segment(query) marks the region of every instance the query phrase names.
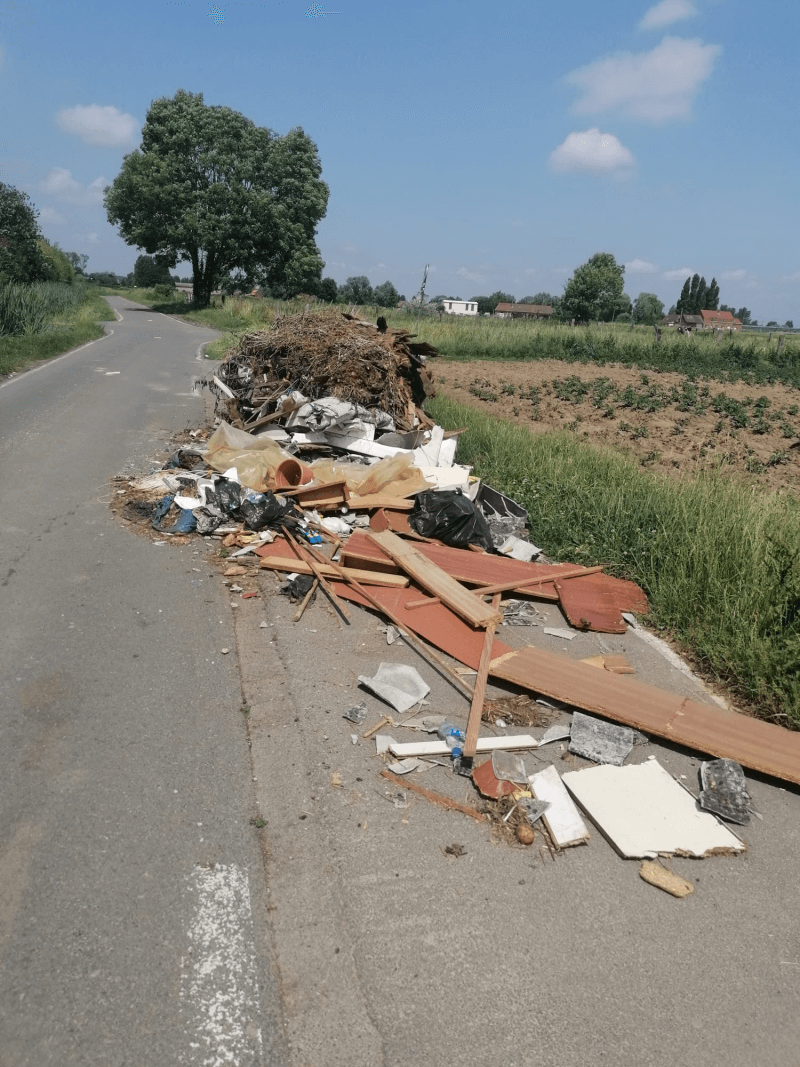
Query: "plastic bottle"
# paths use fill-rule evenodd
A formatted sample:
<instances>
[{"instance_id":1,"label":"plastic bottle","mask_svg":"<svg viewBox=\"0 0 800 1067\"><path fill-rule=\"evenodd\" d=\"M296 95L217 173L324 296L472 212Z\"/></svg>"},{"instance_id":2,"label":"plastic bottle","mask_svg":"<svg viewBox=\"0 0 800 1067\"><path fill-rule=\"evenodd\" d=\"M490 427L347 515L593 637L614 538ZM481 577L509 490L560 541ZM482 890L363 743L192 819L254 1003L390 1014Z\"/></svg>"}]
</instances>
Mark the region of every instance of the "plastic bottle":
<instances>
[{"instance_id":1,"label":"plastic bottle","mask_svg":"<svg viewBox=\"0 0 800 1067\"><path fill-rule=\"evenodd\" d=\"M437 733L440 739L446 742L453 760L460 759L462 752L462 745L465 739L465 733L454 725L445 721L437 729Z\"/></svg>"}]
</instances>

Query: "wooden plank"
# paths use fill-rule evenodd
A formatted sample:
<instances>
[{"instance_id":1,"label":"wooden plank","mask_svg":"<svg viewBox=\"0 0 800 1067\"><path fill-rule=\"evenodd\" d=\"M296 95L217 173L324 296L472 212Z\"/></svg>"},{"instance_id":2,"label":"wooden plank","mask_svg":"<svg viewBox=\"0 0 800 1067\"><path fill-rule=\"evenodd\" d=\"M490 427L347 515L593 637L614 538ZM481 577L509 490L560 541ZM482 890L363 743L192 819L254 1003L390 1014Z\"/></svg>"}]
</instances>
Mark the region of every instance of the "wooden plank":
<instances>
[{"instance_id":1,"label":"wooden plank","mask_svg":"<svg viewBox=\"0 0 800 1067\"><path fill-rule=\"evenodd\" d=\"M409 586L409 580L406 575L344 569L345 576L361 583L403 588ZM316 574L315 570L308 561L281 555L274 554L262 556L259 566L266 569L304 574ZM315 565L324 578L339 578L341 573L328 564L319 563Z\"/></svg>"},{"instance_id":2,"label":"wooden plank","mask_svg":"<svg viewBox=\"0 0 800 1067\"><path fill-rule=\"evenodd\" d=\"M411 511L414 507L414 501L410 499L392 496L388 494L380 493L378 494L369 494L362 496L352 495L349 500L347 506L351 510L370 510L376 508L390 508L403 511Z\"/></svg>"},{"instance_id":3,"label":"wooden plank","mask_svg":"<svg viewBox=\"0 0 800 1067\"><path fill-rule=\"evenodd\" d=\"M336 498L342 501L348 500L350 495L345 478L334 481L312 485L303 485L281 491L281 495L291 497L297 502L304 503L308 501L332 499Z\"/></svg>"},{"instance_id":4,"label":"wooden plank","mask_svg":"<svg viewBox=\"0 0 800 1067\"><path fill-rule=\"evenodd\" d=\"M439 597L442 603L474 627L486 627L492 622L496 623L502 620L502 613L488 606L420 552L418 548L388 530L381 533L369 532L368 537L424 588L434 595Z\"/></svg>"},{"instance_id":5,"label":"wooden plank","mask_svg":"<svg viewBox=\"0 0 800 1067\"><path fill-rule=\"evenodd\" d=\"M535 799L548 801L550 806L543 816L543 820L554 843L560 848L570 847L588 842L590 835L584 822L570 797L555 768L552 764L544 770L530 777L531 791Z\"/></svg>"},{"instance_id":6,"label":"wooden plank","mask_svg":"<svg viewBox=\"0 0 800 1067\"><path fill-rule=\"evenodd\" d=\"M496 624L492 622L487 627L471 704L463 751L463 757L471 761L476 753L476 748L484 704L489 665L491 658ZM500 593L495 593L491 607L497 612L500 604Z\"/></svg>"},{"instance_id":7,"label":"wooden plank","mask_svg":"<svg viewBox=\"0 0 800 1067\"><path fill-rule=\"evenodd\" d=\"M518 685L525 689L563 702L716 757L734 759L744 767L800 785L800 733L711 705L703 704L657 688L633 677L620 676L565 657L529 646L516 653L496 655L490 667L490 675ZM432 614L427 612L408 613L413 618ZM413 596L412 589L404 593Z\"/></svg>"},{"instance_id":8,"label":"wooden plank","mask_svg":"<svg viewBox=\"0 0 800 1067\"><path fill-rule=\"evenodd\" d=\"M574 572L578 569L572 565L544 564L531 563L484 553L476 553L439 544L426 543L415 545L420 552L458 581L481 587L511 583L509 589L518 589L528 583L543 580L550 583L568 572ZM386 558L377 545L371 543L366 532L355 531L349 539L345 551L358 557L371 556L376 559ZM539 598L556 600L558 595L552 584L544 584L531 594Z\"/></svg>"},{"instance_id":9,"label":"wooden plank","mask_svg":"<svg viewBox=\"0 0 800 1067\"><path fill-rule=\"evenodd\" d=\"M538 587L549 582L547 578L534 581L527 585L521 585L518 581L502 583L498 585L479 587L471 591L477 596L483 596L510 591L539 596ZM602 567L576 570L559 576L560 580L583 576L600 571ZM440 602L438 598L427 598L406 605L410 609L425 606ZM544 599L550 599L549 593ZM559 599L557 595L552 599ZM553 585L558 586L554 581Z\"/></svg>"}]
</instances>

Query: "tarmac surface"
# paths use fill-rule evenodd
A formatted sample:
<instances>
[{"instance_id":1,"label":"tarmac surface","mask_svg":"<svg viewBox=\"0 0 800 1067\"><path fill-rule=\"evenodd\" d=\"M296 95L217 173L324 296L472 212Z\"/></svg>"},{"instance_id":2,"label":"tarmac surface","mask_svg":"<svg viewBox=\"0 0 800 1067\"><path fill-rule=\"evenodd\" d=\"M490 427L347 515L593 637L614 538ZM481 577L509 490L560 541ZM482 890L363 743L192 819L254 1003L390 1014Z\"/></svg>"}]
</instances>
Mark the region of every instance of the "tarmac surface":
<instances>
[{"instance_id":1,"label":"tarmac surface","mask_svg":"<svg viewBox=\"0 0 800 1067\"><path fill-rule=\"evenodd\" d=\"M233 649L231 612L201 546L160 547L130 532L108 508L115 474L149 471L154 454L173 433L202 420L203 402L191 392L192 375L204 373L197 348L216 335L112 297L122 315L104 339L8 380L0 390L0 437L3 639L0 649L0 1053L1 1067L284 1063L283 1035L268 932L262 858L254 818L252 771L242 718L240 684Z\"/></svg>"},{"instance_id":2,"label":"tarmac surface","mask_svg":"<svg viewBox=\"0 0 800 1067\"><path fill-rule=\"evenodd\" d=\"M356 683L383 661L414 664L431 687L428 710L465 722L467 701L400 640L387 646L383 619L348 603L351 625L341 624L320 594L298 624L274 574L253 570L237 582L260 596L244 600L227 588L206 542L161 547L122 528L108 508L110 478L145 471L171 432L200 422L204 409L189 387L205 332L112 298L124 317L113 336L1 388L4 598L13 624L1 649L4 775L0 781L0 1066L63 1064L289 1064L293 1067L570 1066L607 1063L616 1067L800 1067L800 930L797 901L800 790L748 774L748 788L761 818L737 830L749 849L743 855L666 861L695 885L694 895L680 901L647 884L590 823L590 844L551 855L540 834L528 849L493 839L489 826L438 807L381 777L374 742L359 735L390 710ZM643 680L705 701L713 697L639 635L578 634L571 643L545 635L540 627L502 628L497 636L514 647L529 642L572 658L623 652ZM652 755L695 793L701 756L653 739L626 760L637 764ZM413 778L428 789L476 804L475 790L443 764ZM558 743L526 757L532 771L554 763L560 772L588 766ZM360 730L342 718L345 710L364 699L369 715ZM549 626L566 626L556 606L543 604ZM399 740L419 740L423 734L387 728Z\"/></svg>"}]
</instances>

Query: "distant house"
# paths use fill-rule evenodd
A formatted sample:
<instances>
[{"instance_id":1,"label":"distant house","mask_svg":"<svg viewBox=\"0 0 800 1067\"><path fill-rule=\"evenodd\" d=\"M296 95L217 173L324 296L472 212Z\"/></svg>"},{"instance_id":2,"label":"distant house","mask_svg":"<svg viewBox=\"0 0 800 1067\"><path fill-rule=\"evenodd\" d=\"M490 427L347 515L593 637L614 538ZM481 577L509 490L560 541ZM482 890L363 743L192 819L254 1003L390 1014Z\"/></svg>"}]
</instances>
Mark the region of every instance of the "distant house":
<instances>
[{"instance_id":1,"label":"distant house","mask_svg":"<svg viewBox=\"0 0 800 1067\"><path fill-rule=\"evenodd\" d=\"M688 330L702 330L704 325L702 315L695 315L682 313L672 312L662 318L661 322L661 326L665 326L676 327Z\"/></svg>"},{"instance_id":2,"label":"distant house","mask_svg":"<svg viewBox=\"0 0 800 1067\"><path fill-rule=\"evenodd\" d=\"M509 318L524 318L547 319L553 314L553 307L549 305L526 304L520 303L499 303L496 307L494 313L496 317Z\"/></svg>"},{"instance_id":3,"label":"distant house","mask_svg":"<svg viewBox=\"0 0 800 1067\"><path fill-rule=\"evenodd\" d=\"M703 319L703 329L725 329L732 332L742 332L742 324L740 320L733 315L730 311L708 310L703 310L699 313Z\"/></svg>"},{"instance_id":4,"label":"distant house","mask_svg":"<svg viewBox=\"0 0 800 1067\"><path fill-rule=\"evenodd\" d=\"M442 301L445 312L449 314L474 316L478 314L477 307L477 302L473 301L451 300Z\"/></svg>"}]
</instances>

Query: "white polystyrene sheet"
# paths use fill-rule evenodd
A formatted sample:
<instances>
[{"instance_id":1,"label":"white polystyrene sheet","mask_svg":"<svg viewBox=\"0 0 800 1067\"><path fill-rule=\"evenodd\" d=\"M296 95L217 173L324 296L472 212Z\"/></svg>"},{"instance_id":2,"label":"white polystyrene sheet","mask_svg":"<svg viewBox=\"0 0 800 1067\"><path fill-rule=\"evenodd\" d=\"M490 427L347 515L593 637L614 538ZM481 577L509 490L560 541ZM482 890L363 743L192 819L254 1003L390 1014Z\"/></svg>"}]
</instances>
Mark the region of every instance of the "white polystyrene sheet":
<instances>
[{"instance_id":1,"label":"white polystyrene sheet","mask_svg":"<svg viewBox=\"0 0 800 1067\"><path fill-rule=\"evenodd\" d=\"M735 852L744 851L743 843L712 815L699 809L694 798L653 758L641 764L619 767L609 765L563 774L564 784L593 821L625 858L644 858L678 853L702 858L716 850Z\"/></svg>"}]
</instances>

